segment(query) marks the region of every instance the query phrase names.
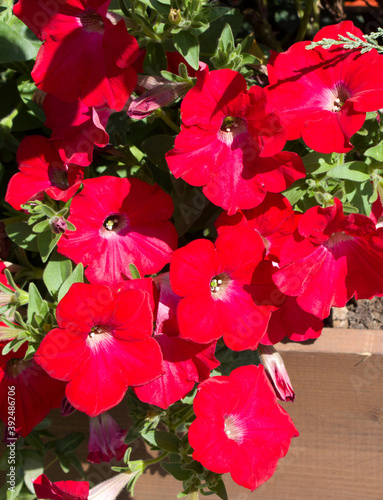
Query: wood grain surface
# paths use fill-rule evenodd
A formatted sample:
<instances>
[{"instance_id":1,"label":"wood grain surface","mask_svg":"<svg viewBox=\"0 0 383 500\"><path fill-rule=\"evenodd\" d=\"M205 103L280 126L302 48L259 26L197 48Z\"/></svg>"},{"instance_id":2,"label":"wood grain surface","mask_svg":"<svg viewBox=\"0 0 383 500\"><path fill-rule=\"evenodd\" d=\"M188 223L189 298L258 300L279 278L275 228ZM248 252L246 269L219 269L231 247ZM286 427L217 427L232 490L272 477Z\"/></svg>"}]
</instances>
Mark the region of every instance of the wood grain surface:
<instances>
[{"instance_id":1,"label":"wood grain surface","mask_svg":"<svg viewBox=\"0 0 383 500\"><path fill-rule=\"evenodd\" d=\"M230 500L258 499L263 500L383 500L383 331L325 329L319 339L305 345L294 343L280 344L278 349L284 360L296 393L295 403L283 403L300 433L300 437L293 439L289 453L280 462L276 473L270 480L253 493L233 483L229 475L224 475ZM166 476L160 466L156 466L139 479L134 494L134 500L175 500L181 484L170 476ZM75 431L81 431L88 435L88 419L86 415L77 413L63 420L57 410L50 413L53 424L52 432L60 436ZM88 478L97 483L113 475L108 464L102 464L97 466L86 464ZM56 463L46 472L52 480L80 479L75 470L65 475ZM128 408L124 403L110 412L123 428L127 428ZM133 451L132 457L137 459L149 457L148 449L140 448ZM85 444L80 451L80 457L85 463L87 452ZM120 495L119 500L131 498L125 492ZM207 498L214 500L218 498L214 495Z\"/></svg>"}]
</instances>

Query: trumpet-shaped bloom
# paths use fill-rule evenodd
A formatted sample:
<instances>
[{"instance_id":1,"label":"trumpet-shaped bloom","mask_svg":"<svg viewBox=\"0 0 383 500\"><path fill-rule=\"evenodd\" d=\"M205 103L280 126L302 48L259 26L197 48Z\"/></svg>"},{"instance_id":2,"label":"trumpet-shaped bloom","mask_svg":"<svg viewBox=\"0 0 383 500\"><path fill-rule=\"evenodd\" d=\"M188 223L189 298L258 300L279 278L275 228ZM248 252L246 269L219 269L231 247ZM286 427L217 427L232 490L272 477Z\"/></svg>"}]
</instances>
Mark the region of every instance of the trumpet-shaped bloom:
<instances>
[{"instance_id":1,"label":"trumpet-shaped bloom","mask_svg":"<svg viewBox=\"0 0 383 500\"><path fill-rule=\"evenodd\" d=\"M374 222L369 217L358 214L344 215L342 203L335 198L335 205L325 208L316 206L308 210L300 219L297 230L285 243L281 252L280 267L273 276L274 281L282 293L295 297L298 305L306 311L320 318L326 318L332 306L343 307L354 295L356 299L366 299L383 293L383 229L376 229Z\"/></svg>"},{"instance_id":2,"label":"trumpet-shaped bloom","mask_svg":"<svg viewBox=\"0 0 383 500\"><path fill-rule=\"evenodd\" d=\"M156 341L160 344L163 357L164 374L148 384L138 387L134 389L137 396L141 401L158 406L164 409L168 408L172 404L179 400L192 390L195 384L204 380L210 376L210 372L219 365L219 361L214 357L216 342L211 342L208 344L202 344L179 338L179 331L175 318L172 320L168 320L163 323L160 330L155 336Z\"/></svg>"},{"instance_id":3,"label":"trumpet-shaped bloom","mask_svg":"<svg viewBox=\"0 0 383 500\"><path fill-rule=\"evenodd\" d=\"M152 337L152 314L147 293L140 290L129 290L117 293L104 285L91 285L75 283L58 305L56 314L58 326L46 335L36 353L36 362L54 378L69 382L66 388L66 397L74 407L94 417L115 406L122 400L128 387L144 384L163 374L161 351L156 341Z\"/></svg>"},{"instance_id":4,"label":"trumpet-shaped bloom","mask_svg":"<svg viewBox=\"0 0 383 500\"><path fill-rule=\"evenodd\" d=\"M51 500L115 500L123 489L133 478L139 474L139 471L131 473L120 473L101 483L89 490L89 484L84 481L60 481L52 483L47 476L43 474L33 481L35 492L38 499Z\"/></svg>"},{"instance_id":5,"label":"trumpet-shaped bloom","mask_svg":"<svg viewBox=\"0 0 383 500\"><path fill-rule=\"evenodd\" d=\"M11 179L8 185L5 200L14 208L19 210L23 204L30 200L39 199L43 199L44 192L52 198L56 200L67 201L74 195L79 188L84 175L82 168L74 165L64 163L60 157L58 151L52 143L46 138L42 136L28 136L23 139L18 149L16 157L20 172L14 175Z\"/></svg>"},{"instance_id":6,"label":"trumpet-shaped bloom","mask_svg":"<svg viewBox=\"0 0 383 500\"><path fill-rule=\"evenodd\" d=\"M107 411L102 414L90 419L90 434L88 444L88 455L87 460L92 463L109 462L114 458L118 461L122 459L128 446L123 442L127 434L127 431L121 429Z\"/></svg>"},{"instance_id":7,"label":"trumpet-shaped bloom","mask_svg":"<svg viewBox=\"0 0 383 500\"><path fill-rule=\"evenodd\" d=\"M260 87L254 86L247 90L245 78L235 71L225 69L214 71L200 71L197 75L197 85L187 93L181 104L182 122L181 133L177 136L174 149L167 153L166 158L170 169L177 178L181 177L190 184L196 186L203 186L203 191L207 198L215 204L224 208L231 216L239 209L247 209L260 205L267 192L281 192L296 180L305 176L304 166L299 156L291 152L282 152L286 139L286 133L276 113L266 113L266 94Z\"/></svg>"},{"instance_id":8,"label":"trumpet-shaped bloom","mask_svg":"<svg viewBox=\"0 0 383 500\"><path fill-rule=\"evenodd\" d=\"M310 148L323 153L346 152L353 148L350 139L363 125L367 112L378 110L383 107L383 57L374 49L361 55L360 49L350 50L334 44L329 50L319 47L309 50L305 49L312 42L300 42L293 45L285 53L274 53L270 59L268 69L270 85L267 89L269 111L277 110L287 130L289 140L301 137ZM339 24L322 28L314 38L314 42L327 38L337 40L339 35L347 36L347 31L363 40L363 33L348 20Z\"/></svg>"},{"instance_id":9,"label":"trumpet-shaped bloom","mask_svg":"<svg viewBox=\"0 0 383 500\"><path fill-rule=\"evenodd\" d=\"M92 162L94 146L105 147L109 141L109 137L105 130L106 125L111 111L107 108L90 108L83 103L80 99L69 103L49 94L44 97L43 106L46 116L46 120L45 125L52 130L51 139L54 141L63 162L84 166L88 166Z\"/></svg>"},{"instance_id":10,"label":"trumpet-shaped bloom","mask_svg":"<svg viewBox=\"0 0 383 500\"><path fill-rule=\"evenodd\" d=\"M230 217L227 213L222 213L218 218L215 224L219 235L229 227L236 226L240 224L244 224L258 232L261 236L265 244L267 258L278 263L280 250L286 238L292 234L296 228L299 218L299 214L295 214L290 203L285 197L278 193L267 193L261 204L252 209L240 211Z\"/></svg>"},{"instance_id":11,"label":"trumpet-shaped bloom","mask_svg":"<svg viewBox=\"0 0 383 500\"><path fill-rule=\"evenodd\" d=\"M53 3L49 0L19 0L14 9L14 13L43 41L32 72L32 76L38 88L65 101L74 101L79 98L89 107L102 106L107 103L110 108L118 111L122 109L136 84L137 76L131 66L138 54L138 44L134 37L129 34L122 19L114 25L107 12L110 0L75 0ZM68 74L71 79L68 85Z\"/></svg>"},{"instance_id":12,"label":"trumpet-shaped bloom","mask_svg":"<svg viewBox=\"0 0 383 500\"><path fill-rule=\"evenodd\" d=\"M178 236L173 224L169 220L173 211L172 199L156 185L152 186L134 178L130 179L106 176L98 178L85 180L83 190L75 196L71 204L69 220L75 225L77 231L65 233L61 238L58 247L59 252L77 263L81 262L87 266L86 275L90 282L114 284L130 276L129 263L133 263L142 275L159 272L165 264L169 262L172 251L176 248Z\"/></svg>"},{"instance_id":13,"label":"trumpet-shaped bloom","mask_svg":"<svg viewBox=\"0 0 383 500\"><path fill-rule=\"evenodd\" d=\"M254 230L242 225L223 232L217 239L215 245L207 240L196 240L173 253L170 268L170 281L174 292L182 297L177 308L177 318L181 337L195 342L206 343L219 339L222 335L227 346L234 350L255 349L266 330L273 305L269 297L264 294L265 285L267 292L270 286L270 269L259 266L264 256L265 247L262 238Z\"/></svg>"},{"instance_id":14,"label":"trumpet-shaped bloom","mask_svg":"<svg viewBox=\"0 0 383 500\"><path fill-rule=\"evenodd\" d=\"M235 482L247 488L254 490L271 477L277 468L278 460L286 455L292 438L299 435L290 417L278 404L274 393L261 365L257 366L250 365L234 369L229 377L223 376L213 377L201 383L193 404L197 419L190 426L188 435L190 445L194 448L193 457L209 470L220 474L229 472Z\"/></svg>"},{"instance_id":15,"label":"trumpet-shaped bloom","mask_svg":"<svg viewBox=\"0 0 383 500\"><path fill-rule=\"evenodd\" d=\"M8 418L10 415L15 418L14 425L17 433L24 437L28 435L38 423L42 421L53 408L59 408L65 394L65 383L51 378L36 362L34 358L24 362L24 358L27 348L27 342L15 352L12 351L5 355L0 355L0 418L7 425L10 420ZM10 402L9 393L9 387L14 387L13 401L15 402L14 407ZM6 343L2 342L0 345L2 351ZM14 414L10 414L10 408L14 408Z\"/></svg>"}]
</instances>

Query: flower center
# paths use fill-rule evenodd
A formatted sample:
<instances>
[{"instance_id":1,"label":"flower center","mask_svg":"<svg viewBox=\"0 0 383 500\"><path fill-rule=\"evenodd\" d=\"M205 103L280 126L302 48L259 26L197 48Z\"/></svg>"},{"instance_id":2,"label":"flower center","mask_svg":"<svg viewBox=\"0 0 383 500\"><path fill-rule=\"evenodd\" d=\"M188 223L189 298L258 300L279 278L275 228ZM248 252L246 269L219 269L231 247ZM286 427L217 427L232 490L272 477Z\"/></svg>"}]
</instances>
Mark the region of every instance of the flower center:
<instances>
[{"instance_id":1,"label":"flower center","mask_svg":"<svg viewBox=\"0 0 383 500\"><path fill-rule=\"evenodd\" d=\"M354 237L343 232L344 231L338 231L340 232L335 232L324 244L324 246L330 249L342 243L353 241Z\"/></svg>"},{"instance_id":2,"label":"flower center","mask_svg":"<svg viewBox=\"0 0 383 500\"><path fill-rule=\"evenodd\" d=\"M344 84L338 84L332 92L334 98L331 111L336 112L340 111L347 99L351 97L351 92L346 88Z\"/></svg>"},{"instance_id":3,"label":"flower center","mask_svg":"<svg viewBox=\"0 0 383 500\"><path fill-rule=\"evenodd\" d=\"M228 438L235 441L240 444L242 443L246 429L245 425L241 422L240 418L236 415L231 415L231 414L224 417L225 422L224 425L224 431Z\"/></svg>"},{"instance_id":4,"label":"flower center","mask_svg":"<svg viewBox=\"0 0 383 500\"><path fill-rule=\"evenodd\" d=\"M228 273L222 273L220 274L215 276L211 279L210 284L210 290L213 298L217 299L221 299L223 296L227 288L231 281L230 277Z\"/></svg>"},{"instance_id":5,"label":"flower center","mask_svg":"<svg viewBox=\"0 0 383 500\"><path fill-rule=\"evenodd\" d=\"M22 359L13 358L7 362L5 371L6 373L6 377L13 378L17 378L19 374L23 372L24 370L28 368L28 362L27 362Z\"/></svg>"},{"instance_id":6,"label":"flower center","mask_svg":"<svg viewBox=\"0 0 383 500\"><path fill-rule=\"evenodd\" d=\"M246 121L244 119L236 117L227 116L223 120L220 129L217 134L218 139L222 142L226 143L228 145L232 144L236 136L246 131L247 129Z\"/></svg>"},{"instance_id":7,"label":"flower center","mask_svg":"<svg viewBox=\"0 0 383 500\"><path fill-rule=\"evenodd\" d=\"M124 214L116 213L117 214L112 214L110 215L104 220L103 225L106 231L106 233L120 233L123 229L127 227L128 224L126 216Z\"/></svg>"},{"instance_id":8,"label":"flower center","mask_svg":"<svg viewBox=\"0 0 383 500\"><path fill-rule=\"evenodd\" d=\"M102 325L97 325L92 328L89 334L88 333L89 338L93 338L97 335L110 334L110 332L108 328Z\"/></svg>"},{"instance_id":9,"label":"flower center","mask_svg":"<svg viewBox=\"0 0 383 500\"><path fill-rule=\"evenodd\" d=\"M48 172L48 177L50 182L53 186L58 188L61 190L66 190L69 188L68 173L67 168L65 165L58 162L54 162L49 165Z\"/></svg>"},{"instance_id":10,"label":"flower center","mask_svg":"<svg viewBox=\"0 0 383 500\"><path fill-rule=\"evenodd\" d=\"M81 24L85 31L90 32L104 34L104 23L101 16L93 9L89 8L79 15L79 19Z\"/></svg>"}]
</instances>

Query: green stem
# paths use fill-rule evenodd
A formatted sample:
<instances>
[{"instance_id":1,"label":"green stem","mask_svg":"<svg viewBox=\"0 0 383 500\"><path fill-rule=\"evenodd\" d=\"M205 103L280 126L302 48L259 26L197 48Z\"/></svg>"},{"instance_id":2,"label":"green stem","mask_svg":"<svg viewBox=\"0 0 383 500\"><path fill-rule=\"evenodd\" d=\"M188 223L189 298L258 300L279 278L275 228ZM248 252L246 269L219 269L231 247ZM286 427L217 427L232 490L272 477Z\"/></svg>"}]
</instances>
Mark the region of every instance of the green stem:
<instances>
[{"instance_id":1,"label":"green stem","mask_svg":"<svg viewBox=\"0 0 383 500\"><path fill-rule=\"evenodd\" d=\"M119 0L119 6L124 15L128 17L129 18L131 17L131 13L129 11L124 1L125 0Z\"/></svg>"},{"instance_id":2,"label":"green stem","mask_svg":"<svg viewBox=\"0 0 383 500\"><path fill-rule=\"evenodd\" d=\"M301 19L299 29L295 41L296 42L302 41L305 37L310 17L313 7L313 0L306 0L303 16Z\"/></svg>"},{"instance_id":3,"label":"green stem","mask_svg":"<svg viewBox=\"0 0 383 500\"><path fill-rule=\"evenodd\" d=\"M58 459L57 455L44 469L44 471L45 471L53 465Z\"/></svg>"},{"instance_id":4,"label":"green stem","mask_svg":"<svg viewBox=\"0 0 383 500\"><path fill-rule=\"evenodd\" d=\"M155 111L155 115L160 118L173 130L178 134L181 130L168 116L165 111L161 110L163 109L159 109Z\"/></svg>"},{"instance_id":5,"label":"green stem","mask_svg":"<svg viewBox=\"0 0 383 500\"><path fill-rule=\"evenodd\" d=\"M150 460L146 460L145 459L144 464L145 469L146 467L157 463L163 460L169 453L168 451L165 451L156 458Z\"/></svg>"}]
</instances>

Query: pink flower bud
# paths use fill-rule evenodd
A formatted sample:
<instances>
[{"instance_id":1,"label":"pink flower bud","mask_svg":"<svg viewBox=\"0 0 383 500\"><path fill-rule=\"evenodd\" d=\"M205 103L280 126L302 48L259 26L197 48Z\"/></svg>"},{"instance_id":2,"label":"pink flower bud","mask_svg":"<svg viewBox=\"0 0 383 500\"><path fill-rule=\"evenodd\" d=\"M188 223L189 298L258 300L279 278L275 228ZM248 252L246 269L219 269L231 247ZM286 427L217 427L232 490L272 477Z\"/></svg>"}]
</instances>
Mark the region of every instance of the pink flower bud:
<instances>
[{"instance_id":1,"label":"pink flower bud","mask_svg":"<svg viewBox=\"0 0 383 500\"><path fill-rule=\"evenodd\" d=\"M67 399L65 395L61 403L60 410L62 417L66 417L70 415L76 411L76 410Z\"/></svg>"},{"instance_id":2,"label":"pink flower bud","mask_svg":"<svg viewBox=\"0 0 383 500\"><path fill-rule=\"evenodd\" d=\"M127 431L122 430L111 416L107 412L90 419L90 434L88 446L89 453L87 459L91 463L109 462L114 458L121 460L125 453L127 446L124 442Z\"/></svg>"},{"instance_id":3,"label":"pink flower bud","mask_svg":"<svg viewBox=\"0 0 383 500\"><path fill-rule=\"evenodd\" d=\"M129 105L127 113L130 118L139 119L145 118L157 109L171 104L176 101L177 98L184 96L191 86L191 83L187 82L172 82L160 77L149 77L144 81L140 82L139 84L149 89L140 96L132 101Z\"/></svg>"},{"instance_id":4,"label":"pink flower bud","mask_svg":"<svg viewBox=\"0 0 383 500\"><path fill-rule=\"evenodd\" d=\"M267 375L275 391L277 398L283 401L294 401L295 395L291 382L282 358L273 346L268 346L259 344L258 351L260 355L261 361L264 366Z\"/></svg>"}]
</instances>

